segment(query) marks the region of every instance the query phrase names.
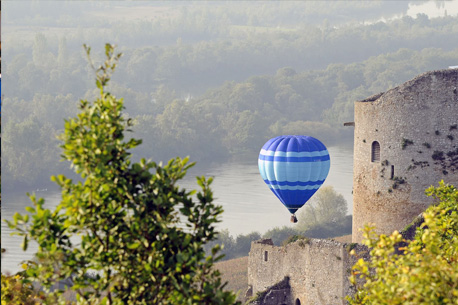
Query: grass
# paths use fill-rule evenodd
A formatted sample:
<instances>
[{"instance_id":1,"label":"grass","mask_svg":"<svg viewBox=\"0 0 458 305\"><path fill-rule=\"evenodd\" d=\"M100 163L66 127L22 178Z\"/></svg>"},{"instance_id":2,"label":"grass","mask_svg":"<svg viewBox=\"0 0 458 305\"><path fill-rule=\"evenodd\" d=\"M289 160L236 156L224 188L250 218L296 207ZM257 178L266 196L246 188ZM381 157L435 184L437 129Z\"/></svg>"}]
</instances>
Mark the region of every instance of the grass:
<instances>
[{"instance_id":1,"label":"grass","mask_svg":"<svg viewBox=\"0 0 458 305\"><path fill-rule=\"evenodd\" d=\"M248 263L248 256L244 257L238 258L216 263L215 265L217 269L221 272L221 277L223 282L228 282L226 290L232 291L239 294L237 300L241 301L244 299L246 291L248 287L248 279L247 275Z\"/></svg>"}]
</instances>

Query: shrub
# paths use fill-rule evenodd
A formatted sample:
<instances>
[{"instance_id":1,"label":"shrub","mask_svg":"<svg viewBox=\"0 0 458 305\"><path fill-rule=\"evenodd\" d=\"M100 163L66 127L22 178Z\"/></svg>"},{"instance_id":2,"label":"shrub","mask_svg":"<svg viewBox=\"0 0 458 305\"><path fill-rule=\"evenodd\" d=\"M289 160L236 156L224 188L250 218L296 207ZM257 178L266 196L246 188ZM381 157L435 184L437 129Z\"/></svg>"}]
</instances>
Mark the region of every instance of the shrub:
<instances>
[{"instance_id":1,"label":"shrub","mask_svg":"<svg viewBox=\"0 0 458 305\"><path fill-rule=\"evenodd\" d=\"M296 235L291 236L287 239L284 241L282 245L284 246L288 244L293 243L299 240L301 241L300 246L302 247L309 243L310 242L310 238L308 238L308 237L295 234Z\"/></svg>"},{"instance_id":2,"label":"shrub","mask_svg":"<svg viewBox=\"0 0 458 305\"><path fill-rule=\"evenodd\" d=\"M11 275L7 275L1 274L1 305L13 304L30 305L41 304L44 298L44 294L38 291L34 288L32 284L25 282L23 277L21 274Z\"/></svg>"},{"instance_id":3,"label":"shrub","mask_svg":"<svg viewBox=\"0 0 458 305\"><path fill-rule=\"evenodd\" d=\"M397 230L389 236L383 234L379 235L375 234L373 226L365 226L363 244L371 248L371 261L358 260L354 266L350 279L353 284L357 286L357 291L353 298L347 297L350 304L402 304L406 305L427 304L456 304L458 293L458 227L458 189L441 181L438 188L431 187L426 190L427 195L435 197L439 204L431 206L424 214L424 222L416 231L415 239L411 241L405 240Z\"/></svg>"}]
</instances>

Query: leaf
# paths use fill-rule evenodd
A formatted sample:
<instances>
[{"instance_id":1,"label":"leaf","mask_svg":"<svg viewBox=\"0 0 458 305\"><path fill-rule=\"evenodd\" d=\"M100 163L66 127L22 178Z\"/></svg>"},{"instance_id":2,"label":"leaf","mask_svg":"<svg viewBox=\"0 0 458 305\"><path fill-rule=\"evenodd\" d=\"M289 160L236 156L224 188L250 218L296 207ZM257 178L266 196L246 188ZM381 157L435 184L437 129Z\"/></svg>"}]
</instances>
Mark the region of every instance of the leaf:
<instances>
[{"instance_id":1,"label":"leaf","mask_svg":"<svg viewBox=\"0 0 458 305\"><path fill-rule=\"evenodd\" d=\"M196 177L197 183L201 188L204 188L204 183L205 179L202 175L202 177Z\"/></svg>"},{"instance_id":2,"label":"leaf","mask_svg":"<svg viewBox=\"0 0 458 305\"><path fill-rule=\"evenodd\" d=\"M22 246L23 251L27 251L28 245L28 236L26 235L24 235L24 238L21 246Z\"/></svg>"},{"instance_id":3,"label":"leaf","mask_svg":"<svg viewBox=\"0 0 458 305\"><path fill-rule=\"evenodd\" d=\"M141 245L140 242L136 242L136 243L129 244L126 246L130 249L136 249Z\"/></svg>"},{"instance_id":4,"label":"leaf","mask_svg":"<svg viewBox=\"0 0 458 305\"><path fill-rule=\"evenodd\" d=\"M35 208L28 206L24 208L26 209L25 210L28 212L33 214L34 212L35 214Z\"/></svg>"}]
</instances>

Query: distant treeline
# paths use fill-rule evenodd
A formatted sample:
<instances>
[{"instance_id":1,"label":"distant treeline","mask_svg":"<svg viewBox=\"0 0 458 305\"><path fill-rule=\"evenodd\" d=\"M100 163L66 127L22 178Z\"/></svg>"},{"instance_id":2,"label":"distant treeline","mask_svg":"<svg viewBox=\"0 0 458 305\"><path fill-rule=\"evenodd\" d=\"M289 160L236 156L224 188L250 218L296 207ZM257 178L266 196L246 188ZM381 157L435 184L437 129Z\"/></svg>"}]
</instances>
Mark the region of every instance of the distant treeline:
<instances>
[{"instance_id":1,"label":"distant treeline","mask_svg":"<svg viewBox=\"0 0 458 305\"><path fill-rule=\"evenodd\" d=\"M356 2L328 1L292 2L288 1L224 2L181 1L177 2L164 1L146 2L127 1L107 2L79 2L68 0L61 0L58 6L51 2L4 3L4 8L7 13L7 25L33 26L35 30L39 29L54 28L51 38L57 37L60 29L70 36L70 46L77 46L77 38L84 38L88 44L100 43L100 38L126 46L136 47L149 46L162 46L175 44L179 38L185 43L193 44L199 41L232 40L244 40L246 34L264 34L268 32L290 32L295 29L317 26L340 27L344 25L364 23L406 14L410 4L409 1L393 2L389 3L382 1L362 1ZM20 36L15 47L23 44L27 35Z\"/></svg>"},{"instance_id":2,"label":"distant treeline","mask_svg":"<svg viewBox=\"0 0 458 305\"><path fill-rule=\"evenodd\" d=\"M450 51L456 48L455 39L458 33L458 17L429 18L423 14L414 19L408 16L386 23L379 22L367 25L344 25L336 28L326 21L319 25L297 23L294 27L256 26L215 18L216 10L212 14L199 18L197 14L184 13L184 19L169 19L154 21L127 20L122 22L105 18L94 18L95 26L84 28L77 22L73 28L58 26L45 28L37 34L35 30L16 36L5 34L9 46L4 51L7 61L4 73L8 72L11 81L9 86L12 96L29 99L36 93L73 94L83 96L92 85L88 82L91 75L81 49L83 42L97 48L104 41L117 44L125 55L118 69L119 73L115 77L116 85L149 95L162 85L174 90L181 96L202 94L209 88L220 86L227 81L242 81L254 75L274 74L280 68L293 67L297 72L314 69L325 69L330 64L361 62L373 56L394 52L403 48L417 50L432 47ZM159 45L159 34L172 39ZM202 38L189 39L194 36L189 31L199 32ZM170 33L168 26L175 28L177 33ZM224 32L215 30L223 27ZM24 37L31 37L24 42ZM206 24L201 27L198 22Z\"/></svg>"},{"instance_id":3,"label":"distant treeline","mask_svg":"<svg viewBox=\"0 0 458 305\"><path fill-rule=\"evenodd\" d=\"M401 83L425 71L439 68L458 61L458 51L445 52L439 49L428 49L418 51L403 49L394 53L373 57L360 63L330 65L326 70L315 70L298 73L293 68L282 68L274 75L252 77L243 83L228 82L219 88L211 90L199 97L187 100L178 98L175 92L165 87L161 87L151 95L128 89L114 88L118 95L125 98L129 114L135 121L133 136L143 139L144 145L136 151L136 155L157 160L166 160L176 155L184 156L190 155L192 160L201 161L223 160L239 154L256 154L268 138L282 134L307 134L321 139L327 146L352 141L352 130L342 128L343 122L353 121L353 102ZM75 94L57 95L36 93L31 100L6 97L4 101L4 109L12 109L3 116L3 156L4 172L8 178L4 180L4 186L9 187L17 183L30 186L48 180L49 176L66 170L69 166L58 161L60 153L56 136L63 129L63 118L72 115L76 110L76 102L78 98Z\"/></svg>"},{"instance_id":4,"label":"distant treeline","mask_svg":"<svg viewBox=\"0 0 458 305\"><path fill-rule=\"evenodd\" d=\"M53 18L52 22L38 14L42 8L36 7L37 14L32 18L17 16L19 25L36 23L42 31L20 32L32 36L30 45L27 40L13 44L16 38L5 35L9 47L4 50L4 77L3 145L4 187L29 187L47 182L50 175L68 171L68 165L58 161L60 153L56 136L63 130L63 118L75 115L78 98L91 99L96 93L90 80L93 74L83 55L81 43L89 43L96 49L102 40L118 43L124 54L109 90L125 100L126 111L135 121L133 136L143 139L144 143L134 155L164 161L172 157L190 155L192 160L209 162L244 155L255 156L264 142L269 138L280 134L306 134L320 138L326 145L341 144L352 140L352 130L343 128L342 123L353 120L353 103L402 83L425 71L445 68L458 62L458 52L455 41L458 34L458 16L429 19L423 14L415 18L406 17L387 23L334 26L330 23L291 24L287 27L276 27L261 22L252 24L243 18L236 22L233 15L223 18L225 10L208 8L208 13L197 19L198 11L191 8L166 11L172 18L160 18L149 21L127 20L122 23L109 17L106 4L95 5L101 8L95 24L101 28L79 29L72 18ZM158 44L148 34L156 21L165 32L166 19L172 28L199 32L208 39L187 39L186 31L176 42ZM231 28L226 31L215 31L209 27L187 24L187 20L214 20L216 28ZM180 13L191 17L178 24ZM82 24L91 18L81 15ZM273 11L265 8L266 17ZM71 1L62 7L71 7ZM355 4L353 13L359 12ZM368 4L367 10L375 10ZM26 10L25 16L32 13Z\"/></svg>"},{"instance_id":5,"label":"distant treeline","mask_svg":"<svg viewBox=\"0 0 458 305\"><path fill-rule=\"evenodd\" d=\"M314 226L307 230L296 229L286 226L273 228L262 234L255 232L240 235L233 237L228 230L222 230L219 234L217 240L204 246L209 254L211 249L216 244L223 245L223 249L221 252L224 256L223 260L232 259L247 256L251 248L251 242L265 238L271 238L275 246L281 246L287 244L289 241L299 237L314 238L324 239L352 234L352 215L348 215L337 223L322 223Z\"/></svg>"}]
</instances>

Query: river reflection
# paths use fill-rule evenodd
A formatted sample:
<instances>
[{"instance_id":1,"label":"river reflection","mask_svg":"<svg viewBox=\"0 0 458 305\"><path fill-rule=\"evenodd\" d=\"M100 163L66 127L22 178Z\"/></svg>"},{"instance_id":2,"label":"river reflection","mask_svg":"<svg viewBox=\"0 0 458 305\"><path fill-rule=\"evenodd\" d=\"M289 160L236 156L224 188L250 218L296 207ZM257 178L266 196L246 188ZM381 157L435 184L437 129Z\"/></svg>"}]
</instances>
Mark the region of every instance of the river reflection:
<instances>
[{"instance_id":1,"label":"river reflection","mask_svg":"<svg viewBox=\"0 0 458 305\"><path fill-rule=\"evenodd\" d=\"M252 162L231 162L209 167L197 167L192 169L179 185L187 189L197 189L197 185L194 176L199 175L211 176L215 177L212 187L216 202L224 207L224 211L219 228L228 230L234 236L241 234L245 234L255 231L262 233L276 226L295 226L289 222L289 213L264 183L259 174L256 156ZM30 243L28 251L24 253L20 248L22 240L19 236L10 236L11 231L4 222L3 218L11 220L15 212L25 213L25 207L31 205L30 200L25 194L2 194L3 199L2 210L2 247L7 249L7 253L2 254L1 272L17 272L21 261L31 258L37 248L35 244ZM331 166L329 175L324 184L333 186L335 190L343 195L348 203L348 212L352 213L352 169L353 163L352 148L330 147L329 151L331 158ZM40 191L36 192L37 197L45 197L45 207L55 207L60 201L60 192Z\"/></svg>"}]
</instances>

